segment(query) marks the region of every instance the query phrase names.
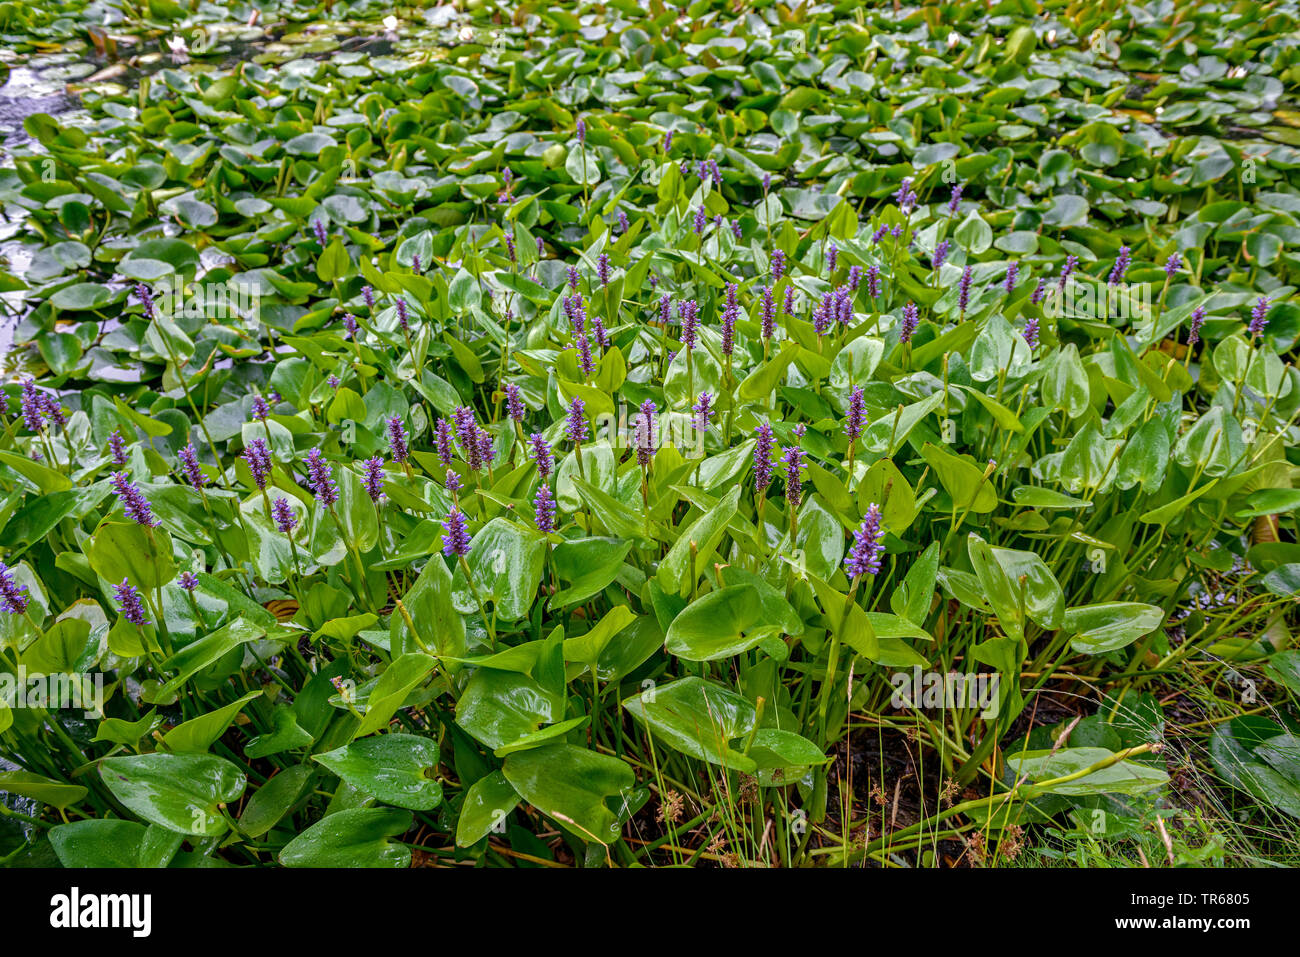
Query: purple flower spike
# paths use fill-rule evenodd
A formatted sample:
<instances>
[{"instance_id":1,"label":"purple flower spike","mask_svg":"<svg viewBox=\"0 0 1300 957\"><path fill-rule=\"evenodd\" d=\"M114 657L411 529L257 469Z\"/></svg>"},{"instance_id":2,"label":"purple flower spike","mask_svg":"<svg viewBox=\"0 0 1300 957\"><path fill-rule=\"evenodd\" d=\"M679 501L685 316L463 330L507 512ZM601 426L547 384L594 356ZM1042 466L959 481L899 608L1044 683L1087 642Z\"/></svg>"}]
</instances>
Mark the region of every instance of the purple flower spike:
<instances>
[{"instance_id":1,"label":"purple flower spike","mask_svg":"<svg viewBox=\"0 0 1300 957\"><path fill-rule=\"evenodd\" d=\"M611 341L601 319L598 315L593 315L591 318L593 333L597 343L602 349L608 349L611 345Z\"/></svg>"},{"instance_id":2,"label":"purple flower spike","mask_svg":"<svg viewBox=\"0 0 1300 957\"><path fill-rule=\"evenodd\" d=\"M252 439L242 455L248 466L258 489L264 491L272 469L271 453L264 439Z\"/></svg>"},{"instance_id":3,"label":"purple flower spike","mask_svg":"<svg viewBox=\"0 0 1300 957\"><path fill-rule=\"evenodd\" d=\"M780 280L785 273L786 261L786 255L784 251L780 249L775 249L771 255L771 267L772 277L774 281Z\"/></svg>"},{"instance_id":4,"label":"purple flower spike","mask_svg":"<svg viewBox=\"0 0 1300 957\"><path fill-rule=\"evenodd\" d=\"M951 250L952 245L950 241L946 239L938 243L935 249L932 259L932 269L939 270L946 260Z\"/></svg>"},{"instance_id":5,"label":"purple flower spike","mask_svg":"<svg viewBox=\"0 0 1300 957\"><path fill-rule=\"evenodd\" d=\"M578 288L580 278L578 269L576 265L571 265L567 267L567 279L570 289L576 291Z\"/></svg>"},{"instance_id":6,"label":"purple flower spike","mask_svg":"<svg viewBox=\"0 0 1300 957\"><path fill-rule=\"evenodd\" d=\"M155 306L151 291L148 287L142 283L137 283L134 289L135 296L141 304L143 313L147 319L153 320L155 314Z\"/></svg>"},{"instance_id":7,"label":"purple flower spike","mask_svg":"<svg viewBox=\"0 0 1300 957\"><path fill-rule=\"evenodd\" d=\"M548 484L544 481L540 484L533 502L536 527L544 534L550 534L555 528L556 503L553 497Z\"/></svg>"},{"instance_id":8,"label":"purple flower spike","mask_svg":"<svg viewBox=\"0 0 1300 957\"><path fill-rule=\"evenodd\" d=\"M693 225L694 232L698 235L702 235L706 228L707 224L707 209L702 203L698 208L694 216Z\"/></svg>"},{"instance_id":9,"label":"purple flower spike","mask_svg":"<svg viewBox=\"0 0 1300 957\"><path fill-rule=\"evenodd\" d=\"M607 253L601 253L598 258L597 265L597 273L599 281L602 287L608 285L611 279L612 273L610 257Z\"/></svg>"},{"instance_id":10,"label":"purple flower spike","mask_svg":"<svg viewBox=\"0 0 1300 957\"><path fill-rule=\"evenodd\" d=\"M782 314L792 316L795 311L795 289L793 285L788 285L785 290L782 305Z\"/></svg>"},{"instance_id":11,"label":"purple flower spike","mask_svg":"<svg viewBox=\"0 0 1300 957\"><path fill-rule=\"evenodd\" d=\"M697 402L692 408L693 416L692 423L697 432L707 433L710 419L714 411L712 407L713 397L706 391L699 394Z\"/></svg>"},{"instance_id":12,"label":"purple flower spike","mask_svg":"<svg viewBox=\"0 0 1300 957\"><path fill-rule=\"evenodd\" d=\"M767 489L771 484L773 467L772 456L775 442L772 427L767 423L761 423L756 429L756 443L754 453L754 473L755 487L761 492Z\"/></svg>"},{"instance_id":13,"label":"purple flower spike","mask_svg":"<svg viewBox=\"0 0 1300 957\"><path fill-rule=\"evenodd\" d=\"M1176 252L1168 257L1164 266L1164 271L1168 279L1172 279L1175 274L1180 270L1182 262L1180 254Z\"/></svg>"},{"instance_id":14,"label":"purple flower spike","mask_svg":"<svg viewBox=\"0 0 1300 957\"><path fill-rule=\"evenodd\" d=\"M331 374L327 379L327 383L331 389L337 390L341 385L341 381L337 375Z\"/></svg>"},{"instance_id":15,"label":"purple flower spike","mask_svg":"<svg viewBox=\"0 0 1300 957\"><path fill-rule=\"evenodd\" d=\"M914 303L910 302L904 306L900 330L900 343L906 343L910 342L919 323L919 312L917 307Z\"/></svg>"},{"instance_id":16,"label":"purple flower spike","mask_svg":"<svg viewBox=\"0 0 1300 957\"><path fill-rule=\"evenodd\" d=\"M34 433L40 433L44 431L43 406L40 395L35 386L34 379L29 377L22 382L21 411L24 423L28 430Z\"/></svg>"},{"instance_id":17,"label":"purple flower spike","mask_svg":"<svg viewBox=\"0 0 1300 957\"><path fill-rule=\"evenodd\" d=\"M312 224L314 233L318 244L322 247L326 246L328 242L328 236L323 218L316 218Z\"/></svg>"},{"instance_id":18,"label":"purple flower spike","mask_svg":"<svg viewBox=\"0 0 1300 957\"><path fill-rule=\"evenodd\" d=\"M554 468L554 459L551 448L541 433L532 433L529 438L531 453L539 473L543 480L548 479Z\"/></svg>"},{"instance_id":19,"label":"purple flower spike","mask_svg":"<svg viewBox=\"0 0 1300 957\"><path fill-rule=\"evenodd\" d=\"M681 324L681 341L688 351L694 349L697 341L698 319L698 304L694 299L679 303L678 313Z\"/></svg>"},{"instance_id":20,"label":"purple flower spike","mask_svg":"<svg viewBox=\"0 0 1300 957\"><path fill-rule=\"evenodd\" d=\"M862 433L866 420L865 398L863 388L857 385L850 391L849 404L844 431L852 443Z\"/></svg>"},{"instance_id":21,"label":"purple flower spike","mask_svg":"<svg viewBox=\"0 0 1300 957\"><path fill-rule=\"evenodd\" d=\"M385 498L383 490L384 474L383 468L384 462L382 456L376 456L362 461L365 468L363 479L363 484L372 502L379 503Z\"/></svg>"},{"instance_id":22,"label":"purple flower spike","mask_svg":"<svg viewBox=\"0 0 1300 957\"><path fill-rule=\"evenodd\" d=\"M63 409L59 401L48 392L39 392L38 397L38 402L41 414L51 419L58 427L61 432L68 423Z\"/></svg>"},{"instance_id":23,"label":"purple flower spike","mask_svg":"<svg viewBox=\"0 0 1300 957\"><path fill-rule=\"evenodd\" d=\"M128 460L123 437L120 430L115 429L109 438L109 447L111 456L115 465L120 468L127 465Z\"/></svg>"},{"instance_id":24,"label":"purple flower spike","mask_svg":"<svg viewBox=\"0 0 1300 957\"><path fill-rule=\"evenodd\" d=\"M1037 318L1031 317L1026 320L1023 332L1023 336L1031 351L1037 346L1039 337L1039 323Z\"/></svg>"},{"instance_id":25,"label":"purple flower spike","mask_svg":"<svg viewBox=\"0 0 1300 957\"><path fill-rule=\"evenodd\" d=\"M904 178L894 196L895 200L904 216L910 215L917 203L918 199L917 194L912 190L912 178Z\"/></svg>"},{"instance_id":26,"label":"purple flower spike","mask_svg":"<svg viewBox=\"0 0 1300 957\"><path fill-rule=\"evenodd\" d=\"M538 257L541 258L545 256L545 244L542 236L535 237Z\"/></svg>"},{"instance_id":27,"label":"purple flower spike","mask_svg":"<svg viewBox=\"0 0 1300 957\"><path fill-rule=\"evenodd\" d=\"M361 290L363 299L369 311L373 314L375 307L375 299L373 287L369 285L364 285Z\"/></svg>"},{"instance_id":28,"label":"purple flower spike","mask_svg":"<svg viewBox=\"0 0 1300 957\"><path fill-rule=\"evenodd\" d=\"M409 315L407 303L403 297L397 297L395 301L396 312L400 326L404 332L409 332Z\"/></svg>"},{"instance_id":29,"label":"purple flower spike","mask_svg":"<svg viewBox=\"0 0 1300 957\"><path fill-rule=\"evenodd\" d=\"M838 261L838 254L839 250L832 241L828 246L826 253L826 263L828 276L832 276L835 273Z\"/></svg>"},{"instance_id":30,"label":"purple flower spike","mask_svg":"<svg viewBox=\"0 0 1300 957\"><path fill-rule=\"evenodd\" d=\"M1108 285L1113 286L1117 285L1122 281L1127 270L1131 262L1131 251L1128 246L1122 245L1118 251L1116 260L1108 279Z\"/></svg>"},{"instance_id":31,"label":"purple flower spike","mask_svg":"<svg viewBox=\"0 0 1300 957\"><path fill-rule=\"evenodd\" d=\"M852 319L853 298L851 292L847 286L840 286L835 289L835 299L836 319L842 325L848 325Z\"/></svg>"},{"instance_id":32,"label":"purple flower spike","mask_svg":"<svg viewBox=\"0 0 1300 957\"><path fill-rule=\"evenodd\" d=\"M400 418L395 416L387 419L387 431L391 450L394 461L400 464L406 462L409 457L409 447L405 427Z\"/></svg>"},{"instance_id":33,"label":"purple flower spike","mask_svg":"<svg viewBox=\"0 0 1300 957\"><path fill-rule=\"evenodd\" d=\"M1270 300L1266 297L1260 296L1252 308L1248 331L1252 337L1262 336L1268 321L1267 317L1270 307Z\"/></svg>"},{"instance_id":34,"label":"purple flower spike","mask_svg":"<svg viewBox=\"0 0 1300 957\"><path fill-rule=\"evenodd\" d=\"M287 499L283 497L279 497L274 500L272 507L272 515L277 527L282 534L290 535L298 523L296 512L290 505Z\"/></svg>"},{"instance_id":35,"label":"purple flower spike","mask_svg":"<svg viewBox=\"0 0 1300 957\"><path fill-rule=\"evenodd\" d=\"M458 475L453 469L447 469L445 479L445 488L450 492L454 493L458 491L462 488L462 484Z\"/></svg>"},{"instance_id":36,"label":"purple flower spike","mask_svg":"<svg viewBox=\"0 0 1300 957\"><path fill-rule=\"evenodd\" d=\"M566 420L566 435L576 446L581 444L588 436L589 432L585 417L585 403L581 398L575 396L569 405Z\"/></svg>"},{"instance_id":37,"label":"purple flower spike","mask_svg":"<svg viewBox=\"0 0 1300 957\"><path fill-rule=\"evenodd\" d=\"M522 422L526 414L526 409L518 386L512 383L507 383L504 388L507 413L509 417L517 422Z\"/></svg>"},{"instance_id":38,"label":"purple flower spike","mask_svg":"<svg viewBox=\"0 0 1300 957\"><path fill-rule=\"evenodd\" d=\"M1058 282L1059 289L1064 290L1071 276L1077 267L1079 261L1077 256L1073 254L1068 254L1066 260L1062 266L1061 273Z\"/></svg>"},{"instance_id":39,"label":"purple flower spike","mask_svg":"<svg viewBox=\"0 0 1300 957\"><path fill-rule=\"evenodd\" d=\"M465 516L459 509L453 508L448 517L443 523L444 530L443 539L443 551L446 556L465 556L470 550L470 537L468 533Z\"/></svg>"},{"instance_id":40,"label":"purple flower spike","mask_svg":"<svg viewBox=\"0 0 1300 957\"><path fill-rule=\"evenodd\" d=\"M947 205L947 209L949 216L955 216L958 211L962 196L963 188L962 184L958 183L952 186L950 199Z\"/></svg>"},{"instance_id":41,"label":"purple flower spike","mask_svg":"<svg viewBox=\"0 0 1300 957\"><path fill-rule=\"evenodd\" d=\"M504 235L509 260L513 263L517 262L517 253L514 234L513 231L506 231Z\"/></svg>"},{"instance_id":42,"label":"purple flower spike","mask_svg":"<svg viewBox=\"0 0 1300 957\"><path fill-rule=\"evenodd\" d=\"M880 276L880 270L878 266L872 264L867 271L867 289L868 295L874 299L879 298L882 293L882 284Z\"/></svg>"},{"instance_id":43,"label":"purple flower spike","mask_svg":"<svg viewBox=\"0 0 1300 957\"><path fill-rule=\"evenodd\" d=\"M620 234L624 235L628 232L630 224L626 212L622 210L619 210L617 216Z\"/></svg>"},{"instance_id":44,"label":"purple flower spike","mask_svg":"<svg viewBox=\"0 0 1300 957\"><path fill-rule=\"evenodd\" d=\"M813 325L815 333L819 336L824 336L829 330L834 318L835 311L834 292L827 292L823 296L818 306L814 309L813 318Z\"/></svg>"},{"instance_id":45,"label":"purple flower spike","mask_svg":"<svg viewBox=\"0 0 1300 957\"><path fill-rule=\"evenodd\" d=\"M202 472L196 450L192 442L178 451L178 457L182 464L186 479L195 490L200 490L209 484L209 478Z\"/></svg>"},{"instance_id":46,"label":"purple flower spike","mask_svg":"<svg viewBox=\"0 0 1300 957\"><path fill-rule=\"evenodd\" d=\"M252 400L251 411L252 418L257 421L265 421L268 417L270 413L269 405L266 400L262 395L255 393Z\"/></svg>"},{"instance_id":47,"label":"purple flower spike","mask_svg":"<svg viewBox=\"0 0 1300 957\"><path fill-rule=\"evenodd\" d=\"M662 150L664 154L667 154L671 149L673 138L675 130L669 129L666 133L662 142Z\"/></svg>"},{"instance_id":48,"label":"purple flower spike","mask_svg":"<svg viewBox=\"0 0 1300 957\"><path fill-rule=\"evenodd\" d=\"M855 580L864 576L878 574L881 566L882 545L881 513L878 504L872 503L867 509L860 527L854 533L854 541L844 561L844 566L849 578Z\"/></svg>"},{"instance_id":49,"label":"purple flower spike","mask_svg":"<svg viewBox=\"0 0 1300 957\"><path fill-rule=\"evenodd\" d=\"M178 583L181 588L191 593L196 590L200 583L196 575L189 571L184 571L179 574Z\"/></svg>"},{"instance_id":50,"label":"purple flower spike","mask_svg":"<svg viewBox=\"0 0 1300 957\"><path fill-rule=\"evenodd\" d=\"M26 610L30 600L27 594L27 586L19 586L12 576L11 570L4 562L0 562L0 608L12 614L23 614Z\"/></svg>"},{"instance_id":51,"label":"purple flower spike","mask_svg":"<svg viewBox=\"0 0 1300 957\"><path fill-rule=\"evenodd\" d=\"M129 579L124 578L121 583L113 586L114 595L123 616L128 621L138 626L149 624L146 618L142 601L137 589L129 583Z\"/></svg>"},{"instance_id":52,"label":"purple flower spike","mask_svg":"<svg viewBox=\"0 0 1300 957\"><path fill-rule=\"evenodd\" d=\"M961 315L964 317L969 304L971 288L973 279L973 272L972 267L968 265L964 269L963 274L959 282L959 307Z\"/></svg>"},{"instance_id":53,"label":"purple flower spike","mask_svg":"<svg viewBox=\"0 0 1300 957\"><path fill-rule=\"evenodd\" d=\"M344 314L343 322L346 336L356 341L359 325L357 317L350 313Z\"/></svg>"},{"instance_id":54,"label":"purple flower spike","mask_svg":"<svg viewBox=\"0 0 1300 957\"><path fill-rule=\"evenodd\" d=\"M1031 303L1035 305L1040 305L1046 296L1046 291L1047 279L1044 277L1039 279L1038 283L1034 291L1031 295Z\"/></svg>"},{"instance_id":55,"label":"purple flower spike","mask_svg":"<svg viewBox=\"0 0 1300 957\"><path fill-rule=\"evenodd\" d=\"M769 340L773 338L775 330L775 303L772 296L772 290L770 286L764 286L762 292L761 333L762 339Z\"/></svg>"},{"instance_id":56,"label":"purple flower spike","mask_svg":"<svg viewBox=\"0 0 1300 957\"><path fill-rule=\"evenodd\" d=\"M495 460L496 454L493 434L487 429L479 427L477 435L477 445L480 468L490 468Z\"/></svg>"},{"instance_id":57,"label":"purple flower spike","mask_svg":"<svg viewBox=\"0 0 1300 957\"><path fill-rule=\"evenodd\" d=\"M576 135L580 144L585 145L586 135L586 126L585 121L580 117L576 122Z\"/></svg>"},{"instance_id":58,"label":"purple flower spike","mask_svg":"<svg viewBox=\"0 0 1300 957\"><path fill-rule=\"evenodd\" d=\"M477 471L481 468L481 460L479 451L478 428L473 411L468 407L461 406L454 410L453 415L456 437L467 462L472 470Z\"/></svg>"},{"instance_id":59,"label":"purple flower spike","mask_svg":"<svg viewBox=\"0 0 1300 957\"><path fill-rule=\"evenodd\" d=\"M1009 295L1014 291L1020 266L1019 261L1013 260L1008 263L1003 286L1005 292Z\"/></svg>"},{"instance_id":60,"label":"purple flower spike","mask_svg":"<svg viewBox=\"0 0 1300 957\"><path fill-rule=\"evenodd\" d=\"M781 461L785 468L786 498L791 507L798 510L802 499L802 471L804 467L803 450L797 446L783 447L783 455Z\"/></svg>"},{"instance_id":61,"label":"purple flower spike","mask_svg":"<svg viewBox=\"0 0 1300 957\"><path fill-rule=\"evenodd\" d=\"M727 300L722 319L721 340L721 351L724 356L732 356L734 349L734 334L735 326L739 313L739 307L737 299L737 287L735 283L727 284Z\"/></svg>"},{"instance_id":62,"label":"purple flower spike","mask_svg":"<svg viewBox=\"0 0 1300 957\"><path fill-rule=\"evenodd\" d=\"M562 298L561 304L575 336L585 333L586 320L584 303L580 294L576 293L574 295Z\"/></svg>"},{"instance_id":63,"label":"purple flower spike","mask_svg":"<svg viewBox=\"0 0 1300 957\"><path fill-rule=\"evenodd\" d=\"M1200 340L1199 333L1207 315L1207 310L1203 307L1198 307L1191 312L1188 339L1188 346L1197 344Z\"/></svg>"},{"instance_id":64,"label":"purple flower spike","mask_svg":"<svg viewBox=\"0 0 1300 957\"><path fill-rule=\"evenodd\" d=\"M156 527L161 523L153 516L151 506L140 489L130 481L129 477L123 472L117 472L112 475L110 480L127 516L138 524L147 527Z\"/></svg>"},{"instance_id":65,"label":"purple flower spike","mask_svg":"<svg viewBox=\"0 0 1300 957\"><path fill-rule=\"evenodd\" d=\"M451 425L445 418L439 418L434 430L435 436L435 448L438 456L445 467L451 467L454 459L454 452Z\"/></svg>"},{"instance_id":66,"label":"purple flower spike","mask_svg":"<svg viewBox=\"0 0 1300 957\"><path fill-rule=\"evenodd\" d=\"M633 433L632 440L639 466L645 468L649 466L655 452L655 416L657 411L654 401L647 398L640 406Z\"/></svg>"},{"instance_id":67,"label":"purple flower spike","mask_svg":"<svg viewBox=\"0 0 1300 957\"><path fill-rule=\"evenodd\" d=\"M317 447L309 451L305 458L305 462L309 481L318 502L328 507L334 504L338 499L339 493L338 488L332 477L333 468L325 459L321 448Z\"/></svg>"},{"instance_id":68,"label":"purple flower spike","mask_svg":"<svg viewBox=\"0 0 1300 957\"><path fill-rule=\"evenodd\" d=\"M578 332L575 336L575 343L581 368L586 379L590 380L595 371L595 365L589 339L584 333Z\"/></svg>"},{"instance_id":69,"label":"purple flower spike","mask_svg":"<svg viewBox=\"0 0 1300 957\"><path fill-rule=\"evenodd\" d=\"M851 291L855 293L858 291L863 277L863 268L857 265L850 266L848 274L848 285Z\"/></svg>"}]
</instances>

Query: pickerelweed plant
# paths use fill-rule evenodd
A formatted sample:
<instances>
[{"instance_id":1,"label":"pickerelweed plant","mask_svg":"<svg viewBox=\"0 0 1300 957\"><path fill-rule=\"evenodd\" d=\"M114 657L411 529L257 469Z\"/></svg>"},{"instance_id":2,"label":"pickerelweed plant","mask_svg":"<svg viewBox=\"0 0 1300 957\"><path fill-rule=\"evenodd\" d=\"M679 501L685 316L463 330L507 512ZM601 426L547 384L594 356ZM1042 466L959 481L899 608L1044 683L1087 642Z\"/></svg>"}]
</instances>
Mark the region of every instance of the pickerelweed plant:
<instances>
[{"instance_id":1,"label":"pickerelweed plant","mask_svg":"<svg viewBox=\"0 0 1300 957\"><path fill-rule=\"evenodd\" d=\"M879 10L770 5L497 7L388 27L357 20L383 52L160 69L131 89L94 83L80 92L88 120L31 115L0 176L0 203L33 258L0 274L7 309L21 306L0 453L0 671L106 677L102 718L0 699L0 853L15 863L393 866L472 859L490 864L988 864L1017 859L1036 839L1114 841L1163 829L1166 810L1210 793L1214 821L1255 814L1222 845L1238 859L1294 859L1300 788L1295 768L1300 420L1297 137L1272 111L1298 76L1293 2L1255 13L1138 2L1119 11L1049 5L1036 17L971 4ZM221 6L205 4L186 23L215 29ZM64 22L29 13L33 38Z\"/></svg>"}]
</instances>

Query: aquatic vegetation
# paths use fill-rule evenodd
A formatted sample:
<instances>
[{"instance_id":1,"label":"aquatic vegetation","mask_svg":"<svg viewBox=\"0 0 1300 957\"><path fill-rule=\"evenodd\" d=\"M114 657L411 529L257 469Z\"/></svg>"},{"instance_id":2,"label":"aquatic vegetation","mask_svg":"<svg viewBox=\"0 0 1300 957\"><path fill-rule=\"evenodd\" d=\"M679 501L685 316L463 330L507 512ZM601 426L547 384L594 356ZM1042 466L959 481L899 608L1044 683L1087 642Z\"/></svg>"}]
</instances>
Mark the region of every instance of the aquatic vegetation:
<instances>
[{"instance_id":1,"label":"aquatic vegetation","mask_svg":"<svg viewBox=\"0 0 1300 957\"><path fill-rule=\"evenodd\" d=\"M166 843L163 865L404 866L471 859L481 863L794 865L1076 863L1085 837L1122 859L1163 828L1168 806L1205 812L1227 858L1294 861L1298 822L1300 414L1296 5L1011 6L559 5L400 8L353 4L314 34L321 11L281 1L251 20L207 3L194 12L151 4L103 28L35 12L2 14L32 68L73 69L81 113L34 112L6 139L0 205L9 223L0 291L15 321L0 449L0 676L69 674L96 691L95 708L31 706L0 685L0 823L0 851L11 862L137 866ZM1191 859L1205 838L1189 824L1178 845ZM129 54L131 72L88 76Z\"/></svg>"}]
</instances>

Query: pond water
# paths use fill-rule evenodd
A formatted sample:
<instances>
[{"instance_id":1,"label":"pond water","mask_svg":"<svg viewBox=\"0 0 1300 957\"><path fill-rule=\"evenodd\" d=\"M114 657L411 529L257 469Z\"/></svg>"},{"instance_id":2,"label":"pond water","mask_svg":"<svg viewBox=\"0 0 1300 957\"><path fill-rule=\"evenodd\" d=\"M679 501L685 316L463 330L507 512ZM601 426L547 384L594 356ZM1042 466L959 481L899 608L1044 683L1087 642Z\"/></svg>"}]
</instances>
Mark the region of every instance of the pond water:
<instances>
[{"instance_id":1,"label":"pond water","mask_svg":"<svg viewBox=\"0 0 1300 957\"><path fill-rule=\"evenodd\" d=\"M22 126L26 117L38 113L60 114L69 112L78 106L78 101L65 90L66 82L62 74L55 78L42 76L42 71L25 66L15 66L9 70L4 85L0 87L0 138L4 147L0 157L0 167L13 167L11 150L18 145L31 146L31 142ZM0 266L20 279L32 261L33 249L15 238L23 227L19 221L0 220ZM0 369L0 374L9 371L9 355L17 322L23 307L22 292L0 293Z\"/></svg>"},{"instance_id":2,"label":"pond water","mask_svg":"<svg viewBox=\"0 0 1300 957\"><path fill-rule=\"evenodd\" d=\"M40 113L67 118L81 108L78 96L69 90L70 85L106 82L135 90L141 78L169 66L179 66L171 58L152 51L117 62L70 53L39 56L20 63L0 53L0 69L8 68L0 88L0 168L13 168L13 149L38 152L42 147L27 134L22 124L27 117ZM258 30L232 24L206 56L193 60L194 69L228 68L241 61L281 62L299 57L328 57L338 49L363 48L368 55L383 56L393 52L395 45L388 34L374 34L375 24L356 24L357 28L369 27L370 35L354 35L350 24L314 28L330 35L317 37L312 44L285 44L282 29ZM0 269L22 280L40 244L22 241L22 221L4 219L0 213ZM0 378L11 377L16 369L12 349L16 328L28 307L22 290L0 294ZM435 27L448 21L455 11L449 6L424 15L427 23ZM218 265L215 251L207 250L203 270Z\"/></svg>"}]
</instances>

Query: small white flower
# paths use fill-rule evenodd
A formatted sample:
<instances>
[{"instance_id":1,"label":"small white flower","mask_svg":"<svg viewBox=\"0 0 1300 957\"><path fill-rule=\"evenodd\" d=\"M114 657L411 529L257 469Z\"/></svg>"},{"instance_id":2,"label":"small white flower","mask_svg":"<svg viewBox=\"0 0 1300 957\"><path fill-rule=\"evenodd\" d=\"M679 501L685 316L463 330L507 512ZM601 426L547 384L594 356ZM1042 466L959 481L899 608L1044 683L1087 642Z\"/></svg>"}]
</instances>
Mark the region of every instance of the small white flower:
<instances>
[{"instance_id":1,"label":"small white flower","mask_svg":"<svg viewBox=\"0 0 1300 957\"><path fill-rule=\"evenodd\" d=\"M390 14L383 19L383 27L389 32L395 32L399 24L399 19L395 16Z\"/></svg>"},{"instance_id":2,"label":"small white flower","mask_svg":"<svg viewBox=\"0 0 1300 957\"><path fill-rule=\"evenodd\" d=\"M1057 37L1057 32L1055 28L1051 28L1046 35L1046 41L1048 45L1055 45Z\"/></svg>"},{"instance_id":3,"label":"small white flower","mask_svg":"<svg viewBox=\"0 0 1300 957\"><path fill-rule=\"evenodd\" d=\"M188 48L185 39L179 36L173 35L166 40L170 53L170 57L173 63L180 64L186 63L189 59L188 54Z\"/></svg>"},{"instance_id":4,"label":"small white flower","mask_svg":"<svg viewBox=\"0 0 1300 957\"><path fill-rule=\"evenodd\" d=\"M475 32L473 27L468 25L461 28L459 32L459 39L463 42L468 43L474 40L475 36Z\"/></svg>"},{"instance_id":5,"label":"small white flower","mask_svg":"<svg viewBox=\"0 0 1300 957\"><path fill-rule=\"evenodd\" d=\"M949 50L953 49L961 42L962 38L960 34L954 31L951 31L946 38L946 43Z\"/></svg>"},{"instance_id":6,"label":"small white flower","mask_svg":"<svg viewBox=\"0 0 1300 957\"><path fill-rule=\"evenodd\" d=\"M1244 66L1235 66L1227 71L1227 77L1235 79L1245 77L1247 72Z\"/></svg>"}]
</instances>

